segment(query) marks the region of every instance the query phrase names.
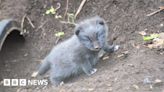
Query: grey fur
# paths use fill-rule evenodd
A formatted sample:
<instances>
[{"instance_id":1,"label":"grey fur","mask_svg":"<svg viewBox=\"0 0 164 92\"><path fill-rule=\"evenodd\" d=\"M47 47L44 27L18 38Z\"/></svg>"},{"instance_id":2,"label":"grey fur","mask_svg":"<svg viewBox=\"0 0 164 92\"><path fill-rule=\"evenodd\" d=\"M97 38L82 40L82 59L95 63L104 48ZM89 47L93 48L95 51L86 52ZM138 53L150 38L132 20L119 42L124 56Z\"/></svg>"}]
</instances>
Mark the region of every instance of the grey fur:
<instances>
[{"instance_id":1,"label":"grey fur","mask_svg":"<svg viewBox=\"0 0 164 92\"><path fill-rule=\"evenodd\" d=\"M39 69L39 72L37 72L41 75L43 74L50 69L51 70L50 75L50 79L52 84L57 85L59 85L64 79L68 78L72 75L76 75L83 72L87 74L88 75L90 75L96 72L96 69L92 68L95 66L99 59L99 55L103 50L107 52L113 52L115 48L115 46L108 46L107 41L108 28L104 20L98 16L95 16L95 17L88 19L85 20L76 25L75 30L75 34L67 40L59 44L52 49L52 50L44 60L44 61Z\"/></svg>"}]
</instances>

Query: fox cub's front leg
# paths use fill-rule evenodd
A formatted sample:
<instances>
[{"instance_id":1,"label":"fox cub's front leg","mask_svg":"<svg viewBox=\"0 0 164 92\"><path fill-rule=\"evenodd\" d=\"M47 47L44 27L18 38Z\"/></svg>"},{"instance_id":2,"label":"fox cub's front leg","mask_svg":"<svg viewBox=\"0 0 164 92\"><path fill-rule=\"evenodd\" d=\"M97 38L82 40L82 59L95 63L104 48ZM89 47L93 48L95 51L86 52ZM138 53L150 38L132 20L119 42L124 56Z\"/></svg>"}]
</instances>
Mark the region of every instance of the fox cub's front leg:
<instances>
[{"instance_id":1,"label":"fox cub's front leg","mask_svg":"<svg viewBox=\"0 0 164 92\"><path fill-rule=\"evenodd\" d=\"M97 71L97 69L92 67L91 63L89 61L85 61L81 66L83 71L85 72L83 73L85 73L89 76L93 74Z\"/></svg>"}]
</instances>

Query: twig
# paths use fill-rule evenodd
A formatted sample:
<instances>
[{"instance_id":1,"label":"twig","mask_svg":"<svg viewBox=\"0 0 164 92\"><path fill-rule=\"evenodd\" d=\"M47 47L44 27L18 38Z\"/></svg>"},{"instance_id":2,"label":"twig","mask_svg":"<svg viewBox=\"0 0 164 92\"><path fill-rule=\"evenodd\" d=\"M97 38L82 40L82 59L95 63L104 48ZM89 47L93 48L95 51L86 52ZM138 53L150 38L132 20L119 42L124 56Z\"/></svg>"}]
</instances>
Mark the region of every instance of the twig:
<instances>
[{"instance_id":1,"label":"twig","mask_svg":"<svg viewBox=\"0 0 164 92\"><path fill-rule=\"evenodd\" d=\"M147 16L151 16L161 11L162 10L164 9L159 9L149 14L147 14Z\"/></svg>"},{"instance_id":2,"label":"twig","mask_svg":"<svg viewBox=\"0 0 164 92\"><path fill-rule=\"evenodd\" d=\"M65 19L68 9L69 0L67 0L66 5L66 9L64 15L64 17Z\"/></svg>"},{"instance_id":3,"label":"twig","mask_svg":"<svg viewBox=\"0 0 164 92\"><path fill-rule=\"evenodd\" d=\"M35 27L28 16L25 16L29 22L32 27L32 28L36 28Z\"/></svg>"},{"instance_id":4,"label":"twig","mask_svg":"<svg viewBox=\"0 0 164 92\"><path fill-rule=\"evenodd\" d=\"M27 14L25 14L22 19L21 24L21 28L23 31L24 26L24 22L26 15Z\"/></svg>"},{"instance_id":5,"label":"twig","mask_svg":"<svg viewBox=\"0 0 164 92\"><path fill-rule=\"evenodd\" d=\"M26 18L30 24L32 27L32 28L36 28L35 27L31 21L29 17L28 18L26 14L25 14L22 19L21 23L21 27L22 31L24 27L24 22Z\"/></svg>"},{"instance_id":6,"label":"twig","mask_svg":"<svg viewBox=\"0 0 164 92\"><path fill-rule=\"evenodd\" d=\"M158 7L161 8L149 14L147 14L147 16L151 16L163 10L164 10L164 6Z\"/></svg>"},{"instance_id":7,"label":"twig","mask_svg":"<svg viewBox=\"0 0 164 92\"><path fill-rule=\"evenodd\" d=\"M56 10L55 8L56 12L59 8L60 10L61 5L62 4L58 2L57 5Z\"/></svg>"},{"instance_id":8,"label":"twig","mask_svg":"<svg viewBox=\"0 0 164 92\"><path fill-rule=\"evenodd\" d=\"M68 24L75 25L76 27L76 23L73 23L65 21L59 21L64 24Z\"/></svg>"},{"instance_id":9,"label":"twig","mask_svg":"<svg viewBox=\"0 0 164 92\"><path fill-rule=\"evenodd\" d=\"M46 20L45 22L40 25L36 30L37 31L43 27L47 22Z\"/></svg>"},{"instance_id":10,"label":"twig","mask_svg":"<svg viewBox=\"0 0 164 92\"><path fill-rule=\"evenodd\" d=\"M58 37L55 43L56 44L59 42L60 38L61 37Z\"/></svg>"},{"instance_id":11,"label":"twig","mask_svg":"<svg viewBox=\"0 0 164 92\"><path fill-rule=\"evenodd\" d=\"M87 0L82 0L82 1L75 15L75 19L77 16L80 12L82 8Z\"/></svg>"}]
</instances>

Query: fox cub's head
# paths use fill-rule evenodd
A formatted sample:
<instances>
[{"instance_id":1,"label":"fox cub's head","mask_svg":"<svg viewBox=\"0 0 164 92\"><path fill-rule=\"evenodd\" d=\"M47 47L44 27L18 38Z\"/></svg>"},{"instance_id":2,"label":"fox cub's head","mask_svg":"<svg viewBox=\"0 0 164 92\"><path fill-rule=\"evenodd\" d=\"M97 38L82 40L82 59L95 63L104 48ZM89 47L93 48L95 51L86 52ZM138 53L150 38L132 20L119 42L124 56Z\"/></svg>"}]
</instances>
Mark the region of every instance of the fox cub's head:
<instances>
[{"instance_id":1,"label":"fox cub's head","mask_svg":"<svg viewBox=\"0 0 164 92\"><path fill-rule=\"evenodd\" d=\"M84 46L90 50L94 51L98 51L103 48L103 47L105 44L106 40L106 36L108 29L108 28L104 20L105 19L103 19L98 16L94 16L96 17L93 17L89 19L87 19L83 21L76 25L75 32L75 36L76 34L79 40Z\"/></svg>"}]
</instances>

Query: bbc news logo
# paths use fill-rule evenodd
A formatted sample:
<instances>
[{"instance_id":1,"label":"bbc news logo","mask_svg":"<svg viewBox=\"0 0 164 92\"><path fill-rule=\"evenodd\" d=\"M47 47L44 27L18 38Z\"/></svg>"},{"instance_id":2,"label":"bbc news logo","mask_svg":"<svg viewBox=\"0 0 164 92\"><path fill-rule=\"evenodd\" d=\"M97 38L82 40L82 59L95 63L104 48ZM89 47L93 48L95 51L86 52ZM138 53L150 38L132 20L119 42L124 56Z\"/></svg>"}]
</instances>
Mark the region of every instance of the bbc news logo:
<instances>
[{"instance_id":1,"label":"bbc news logo","mask_svg":"<svg viewBox=\"0 0 164 92\"><path fill-rule=\"evenodd\" d=\"M31 85L32 86L45 85L45 86L48 85L48 80L34 80L20 79L3 79L3 85L6 86L27 86Z\"/></svg>"}]
</instances>

